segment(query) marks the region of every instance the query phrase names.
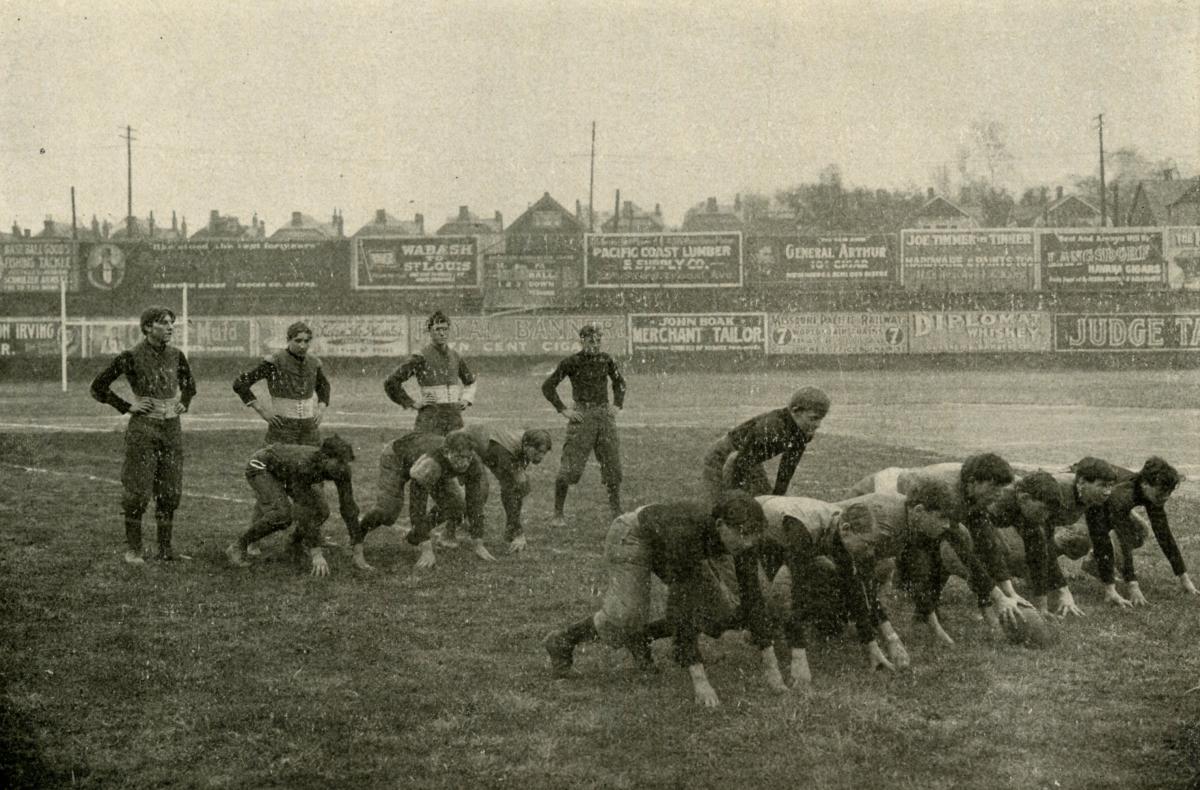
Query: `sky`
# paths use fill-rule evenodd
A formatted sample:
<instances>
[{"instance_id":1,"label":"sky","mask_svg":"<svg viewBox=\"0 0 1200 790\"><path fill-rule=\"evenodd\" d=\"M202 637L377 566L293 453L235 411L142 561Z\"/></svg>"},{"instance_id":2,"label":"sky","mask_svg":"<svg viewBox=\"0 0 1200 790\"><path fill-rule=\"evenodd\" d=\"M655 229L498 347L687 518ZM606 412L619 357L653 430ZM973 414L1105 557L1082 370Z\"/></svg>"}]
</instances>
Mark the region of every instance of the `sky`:
<instances>
[{"instance_id":1,"label":"sky","mask_svg":"<svg viewBox=\"0 0 1200 790\"><path fill-rule=\"evenodd\" d=\"M762 2L558 2L547 0L472 2L174 2L64 3L0 0L0 228L16 222L39 230L46 215L70 221L70 187L75 186L80 220L124 218L126 207L126 125L132 126L133 207L139 217L152 210L160 224L176 211L196 230L214 209L247 220L256 212L272 232L298 210L325 220L338 208L350 234L382 207L402 219L421 212L431 233L462 205L485 217L501 210L507 224L547 191L568 208L588 200L591 127L596 122L595 200L598 210L612 207L615 190L646 209L660 203L669 224L710 195L730 203L736 192L776 193L836 163L850 186L925 189L941 164L952 167L965 129L975 120L1003 123L1013 160L1006 186L1058 185L1097 171L1097 115L1103 113L1106 151L1133 145L1153 159L1172 157L1189 176L1200 163L1200 2L1006 2Z\"/></svg>"}]
</instances>

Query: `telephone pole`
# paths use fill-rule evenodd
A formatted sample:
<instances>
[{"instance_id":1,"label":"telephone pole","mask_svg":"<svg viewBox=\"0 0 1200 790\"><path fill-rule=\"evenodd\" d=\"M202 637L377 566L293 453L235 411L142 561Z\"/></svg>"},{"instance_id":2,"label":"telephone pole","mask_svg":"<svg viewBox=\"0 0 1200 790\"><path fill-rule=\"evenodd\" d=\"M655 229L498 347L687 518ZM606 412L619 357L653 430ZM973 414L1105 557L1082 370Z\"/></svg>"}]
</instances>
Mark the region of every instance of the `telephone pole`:
<instances>
[{"instance_id":1,"label":"telephone pole","mask_svg":"<svg viewBox=\"0 0 1200 790\"><path fill-rule=\"evenodd\" d=\"M594 120L592 124L591 138L590 175L589 180L589 217L588 228L589 232L594 232L594 175L595 153L595 144L596 124Z\"/></svg>"},{"instance_id":2,"label":"telephone pole","mask_svg":"<svg viewBox=\"0 0 1200 790\"><path fill-rule=\"evenodd\" d=\"M1106 193L1107 191L1105 179L1103 137L1103 114L1097 115L1099 136L1099 163L1100 185L1100 195L1101 227L1107 227L1106 212Z\"/></svg>"},{"instance_id":3,"label":"telephone pole","mask_svg":"<svg viewBox=\"0 0 1200 790\"><path fill-rule=\"evenodd\" d=\"M118 135L127 141L127 235L131 238L134 234L134 227L132 203L132 165L131 142L137 138L133 137L133 131L128 124L125 128L125 135Z\"/></svg>"}]
</instances>

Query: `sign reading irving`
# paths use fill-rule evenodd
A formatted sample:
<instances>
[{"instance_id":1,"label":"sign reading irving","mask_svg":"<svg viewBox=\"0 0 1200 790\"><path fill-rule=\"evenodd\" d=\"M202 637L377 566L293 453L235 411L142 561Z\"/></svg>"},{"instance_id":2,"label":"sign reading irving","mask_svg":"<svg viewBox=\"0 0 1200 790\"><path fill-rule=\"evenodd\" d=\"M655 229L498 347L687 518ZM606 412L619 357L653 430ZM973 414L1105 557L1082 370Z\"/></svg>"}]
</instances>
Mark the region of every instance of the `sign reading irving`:
<instances>
[{"instance_id":1,"label":"sign reading irving","mask_svg":"<svg viewBox=\"0 0 1200 790\"><path fill-rule=\"evenodd\" d=\"M766 352L766 315L759 313L736 313L731 314L634 314L630 316L631 352L646 351L692 352L697 351L745 351Z\"/></svg>"},{"instance_id":2,"label":"sign reading irving","mask_svg":"<svg viewBox=\"0 0 1200 790\"><path fill-rule=\"evenodd\" d=\"M1167 287L1167 265L1163 255L1163 231L1111 229L1084 229L1044 231L1040 239L1044 286L1051 288L1063 288L1089 290L1102 290L1117 286L1135 286L1144 289L1162 289Z\"/></svg>"},{"instance_id":3,"label":"sign reading irving","mask_svg":"<svg viewBox=\"0 0 1200 790\"><path fill-rule=\"evenodd\" d=\"M353 288L358 289L436 289L479 288L481 280L479 268L477 238L469 236L435 236L431 237L365 238L356 240L353 271Z\"/></svg>"},{"instance_id":4,"label":"sign reading irving","mask_svg":"<svg viewBox=\"0 0 1200 790\"><path fill-rule=\"evenodd\" d=\"M700 287L740 287L743 283L742 256L742 237L740 232L712 233L612 234L585 234L584 286L592 288L659 287L687 288Z\"/></svg>"},{"instance_id":5,"label":"sign reading irving","mask_svg":"<svg viewBox=\"0 0 1200 790\"><path fill-rule=\"evenodd\" d=\"M761 237L748 240L751 252L753 278L771 284L786 283L815 288L858 287L869 284L895 285L898 278L893 244L889 235L856 236L838 235L834 236Z\"/></svg>"}]
</instances>

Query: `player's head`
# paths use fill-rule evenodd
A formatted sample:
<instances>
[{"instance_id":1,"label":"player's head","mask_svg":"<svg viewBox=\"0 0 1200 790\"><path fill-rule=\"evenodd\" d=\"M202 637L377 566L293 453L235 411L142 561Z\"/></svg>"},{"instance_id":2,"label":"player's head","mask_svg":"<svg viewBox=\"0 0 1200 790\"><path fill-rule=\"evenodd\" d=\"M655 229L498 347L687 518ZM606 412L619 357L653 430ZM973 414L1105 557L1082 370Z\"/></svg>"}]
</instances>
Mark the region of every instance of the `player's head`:
<instances>
[{"instance_id":1,"label":"player's head","mask_svg":"<svg viewBox=\"0 0 1200 790\"><path fill-rule=\"evenodd\" d=\"M712 515L723 545L731 553L737 553L753 547L758 543L766 524L765 517L761 506L756 499L745 491L732 490L723 493L712 508Z\"/></svg>"},{"instance_id":2,"label":"player's head","mask_svg":"<svg viewBox=\"0 0 1200 790\"><path fill-rule=\"evenodd\" d=\"M927 537L935 538L940 536L950 527L952 518L956 517L957 505L955 496L947 484L937 480L927 479L918 481L906 496L905 503L908 525Z\"/></svg>"},{"instance_id":3,"label":"player's head","mask_svg":"<svg viewBox=\"0 0 1200 790\"><path fill-rule=\"evenodd\" d=\"M986 505L997 495L1002 488L1015 480L1011 466L1001 457L993 453L984 453L968 457L963 463L960 472L960 481L964 494L975 504Z\"/></svg>"},{"instance_id":4,"label":"player's head","mask_svg":"<svg viewBox=\"0 0 1200 790\"><path fill-rule=\"evenodd\" d=\"M804 435L809 439L816 433L823 419L827 414L831 405L828 395L820 389L815 387L804 387L794 393L789 400L787 407L788 412L794 422Z\"/></svg>"},{"instance_id":5,"label":"player's head","mask_svg":"<svg viewBox=\"0 0 1200 790\"><path fill-rule=\"evenodd\" d=\"M288 351L297 356L302 357L306 355L310 344L313 338L313 332L307 323L303 321L296 321L288 326L286 332L287 345Z\"/></svg>"},{"instance_id":6,"label":"player's head","mask_svg":"<svg viewBox=\"0 0 1200 790\"><path fill-rule=\"evenodd\" d=\"M318 455L327 462L336 465L346 465L354 461L355 457L352 445L337 434L331 434L323 439L318 448Z\"/></svg>"},{"instance_id":7,"label":"player's head","mask_svg":"<svg viewBox=\"0 0 1200 790\"><path fill-rule=\"evenodd\" d=\"M1076 490L1080 500L1083 504L1091 506L1104 502L1110 494L1112 487L1118 478L1118 470L1111 464L1101 459L1089 456L1081 459L1070 467L1075 476Z\"/></svg>"},{"instance_id":8,"label":"player's head","mask_svg":"<svg viewBox=\"0 0 1200 790\"><path fill-rule=\"evenodd\" d=\"M447 433L442 449L442 454L449 466L457 473L466 471L475 455L474 444L470 435L464 430L460 429Z\"/></svg>"},{"instance_id":9,"label":"player's head","mask_svg":"<svg viewBox=\"0 0 1200 790\"><path fill-rule=\"evenodd\" d=\"M140 328L143 335L152 340L162 343L170 339L173 334L173 326L176 320L176 315L170 308L163 306L153 306L144 310L140 317Z\"/></svg>"},{"instance_id":10,"label":"player's head","mask_svg":"<svg viewBox=\"0 0 1200 790\"><path fill-rule=\"evenodd\" d=\"M431 338L435 345L441 346L445 344L448 338L451 324L450 320L443 311L437 310L429 315L426 325Z\"/></svg>"},{"instance_id":11,"label":"player's head","mask_svg":"<svg viewBox=\"0 0 1200 790\"><path fill-rule=\"evenodd\" d=\"M584 353L589 354L594 354L600 351L603 335L601 328L597 325L593 323L586 323L579 330L579 336L581 347Z\"/></svg>"},{"instance_id":12,"label":"player's head","mask_svg":"<svg viewBox=\"0 0 1200 790\"><path fill-rule=\"evenodd\" d=\"M522 454L527 462L533 464L539 464L552 448L552 440L549 432L542 429L529 429L524 432L522 438Z\"/></svg>"},{"instance_id":13,"label":"player's head","mask_svg":"<svg viewBox=\"0 0 1200 790\"><path fill-rule=\"evenodd\" d=\"M840 514L837 526L839 538L854 562L866 568L873 564L875 557L875 546L877 539L876 520L872 511L867 505L860 502L848 505Z\"/></svg>"},{"instance_id":14,"label":"player's head","mask_svg":"<svg viewBox=\"0 0 1200 790\"><path fill-rule=\"evenodd\" d=\"M1062 503L1058 484L1053 475L1043 471L1039 471L1027 475L1015 482L1012 487L1016 505L1019 509L1022 518L1028 523L1042 525L1062 507Z\"/></svg>"},{"instance_id":15,"label":"player's head","mask_svg":"<svg viewBox=\"0 0 1200 790\"><path fill-rule=\"evenodd\" d=\"M1152 456L1145 461L1142 468L1136 475L1137 484L1140 488L1142 495L1155 504L1160 506L1166 502L1183 478L1177 470L1162 458L1157 456Z\"/></svg>"}]
</instances>

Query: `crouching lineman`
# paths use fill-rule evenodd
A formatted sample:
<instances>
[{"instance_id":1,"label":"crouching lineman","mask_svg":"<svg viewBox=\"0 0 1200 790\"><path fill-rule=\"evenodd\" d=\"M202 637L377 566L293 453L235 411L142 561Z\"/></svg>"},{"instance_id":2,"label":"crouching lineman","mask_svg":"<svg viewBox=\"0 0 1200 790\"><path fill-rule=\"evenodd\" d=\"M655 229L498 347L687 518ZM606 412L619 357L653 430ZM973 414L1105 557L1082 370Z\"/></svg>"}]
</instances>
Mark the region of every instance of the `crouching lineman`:
<instances>
[{"instance_id":1,"label":"crouching lineman","mask_svg":"<svg viewBox=\"0 0 1200 790\"><path fill-rule=\"evenodd\" d=\"M1200 594L1188 575L1186 564L1170 528L1165 505L1182 478L1178 471L1162 458L1156 456L1148 458L1137 473L1121 470L1129 477L1117 483L1104 504L1087 510L1085 515L1097 573L1106 590L1106 599L1122 607L1144 605L1148 603L1141 591L1134 568L1133 550L1143 545L1147 531L1143 523L1135 517L1134 509L1141 506L1145 509L1150 528L1163 554L1168 561L1181 589L1188 595ZM1108 592L1115 592L1113 545L1109 537L1110 530L1117 534L1122 556L1121 574L1128 585L1128 600L1116 594L1117 601Z\"/></svg>"},{"instance_id":2,"label":"crouching lineman","mask_svg":"<svg viewBox=\"0 0 1200 790\"><path fill-rule=\"evenodd\" d=\"M475 555L486 561L496 560L483 544L483 505L487 494L485 477L471 437L464 430L455 430L444 436L429 432L411 432L386 445L381 453L375 506L366 513L351 536L354 566L362 570L374 570L365 559L363 547L367 533L378 527L395 523L403 507L405 486L409 488L411 529L405 538L408 544L419 548L418 569L435 566L432 531L443 519L451 535L465 513L469 525L470 543ZM447 538L443 544L454 548L458 543ZM431 496L434 501L434 509L427 508ZM465 489L464 493L456 481L461 481Z\"/></svg>"},{"instance_id":3,"label":"crouching lineman","mask_svg":"<svg viewBox=\"0 0 1200 790\"><path fill-rule=\"evenodd\" d=\"M523 551L527 544L523 531L521 516L523 502L530 489L526 468L531 464L538 465L553 447L549 431L537 429L527 430L523 432L507 431L477 423L465 429L481 462L496 478L506 519L504 537L512 553Z\"/></svg>"},{"instance_id":4,"label":"crouching lineman","mask_svg":"<svg viewBox=\"0 0 1200 790\"><path fill-rule=\"evenodd\" d=\"M758 544L764 528L763 508L745 492L728 492L711 508L688 501L649 505L614 519L605 539L604 557L610 579L600 611L546 636L544 643L555 675L571 676L575 645L600 638L615 648L629 648L640 668L652 666L647 626L652 574L668 585L667 609L677 662L690 671L696 703L717 708L719 699L707 678L697 639L706 619L716 612L725 621L739 620L749 625L753 642L761 651L765 680L776 691L786 691L771 641L758 578ZM732 556L740 605L720 577L716 564Z\"/></svg>"},{"instance_id":5,"label":"crouching lineman","mask_svg":"<svg viewBox=\"0 0 1200 790\"><path fill-rule=\"evenodd\" d=\"M758 496L767 524L760 552L767 578L773 580L767 596L768 608L772 613L780 605L791 612L783 617L783 634L791 653L790 672L793 686L812 683L806 650L806 624L815 619L831 619L841 624L847 614L855 625L857 635L865 648L871 669L903 669L909 666L910 658L879 601L873 575L879 532L873 510L864 502L853 502L844 507L811 498ZM881 651L876 631L888 647L888 657ZM786 575L779 570L786 566Z\"/></svg>"},{"instance_id":6,"label":"crouching lineman","mask_svg":"<svg viewBox=\"0 0 1200 790\"><path fill-rule=\"evenodd\" d=\"M701 482L711 501L715 502L723 490L742 489L752 495L786 495L796 468L808 444L813 438L830 407L830 400L824 392L814 387L804 387L792 395L787 406L756 416L735 427L713 445L705 456ZM780 455L774 487L768 483L763 462Z\"/></svg>"},{"instance_id":7,"label":"crouching lineman","mask_svg":"<svg viewBox=\"0 0 1200 790\"><path fill-rule=\"evenodd\" d=\"M247 464L244 476L257 497L250 528L225 550L232 565L243 567L247 565L246 546L296 522L293 544L307 550L311 559L311 574L323 578L330 572L320 544L320 527L330 515L321 487L324 480L332 480L337 488L340 515L352 535L357 531L359 511L353 497L351 463L354 459L353 449L349 443L334 434L324 439L318 447L285 444L269 445L255 452Z\"/></svg>"}]
</instances>

